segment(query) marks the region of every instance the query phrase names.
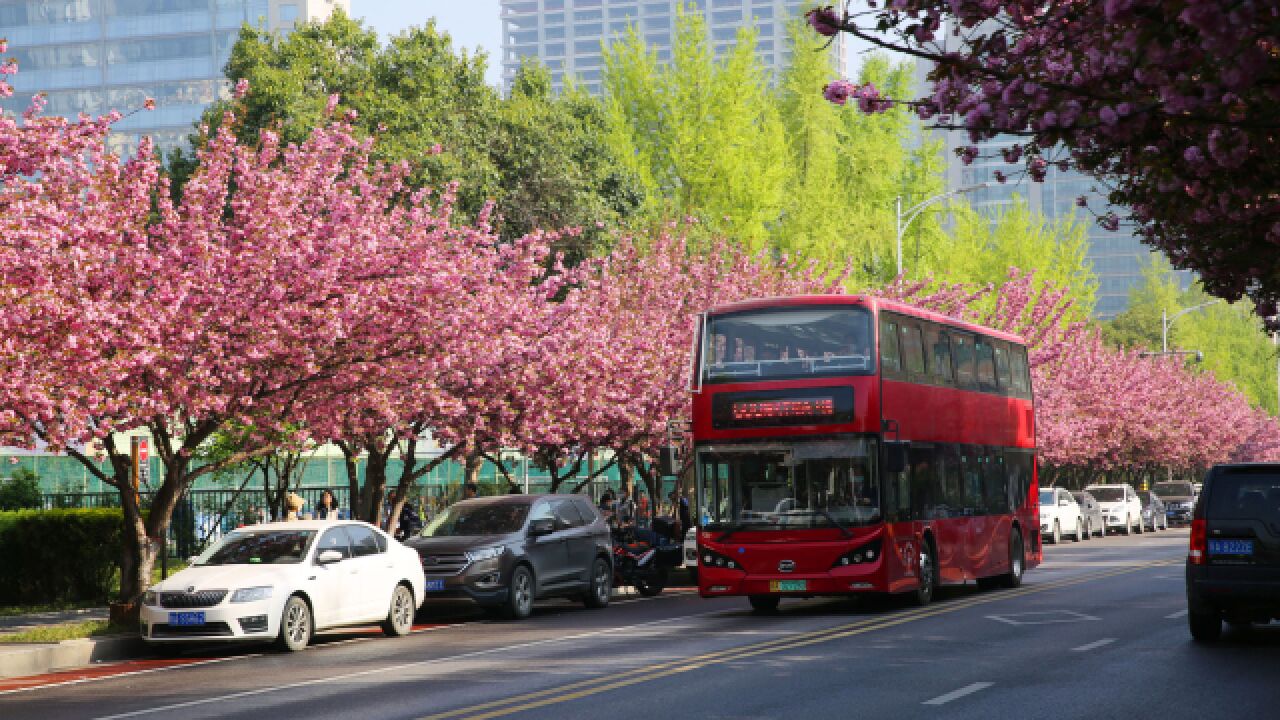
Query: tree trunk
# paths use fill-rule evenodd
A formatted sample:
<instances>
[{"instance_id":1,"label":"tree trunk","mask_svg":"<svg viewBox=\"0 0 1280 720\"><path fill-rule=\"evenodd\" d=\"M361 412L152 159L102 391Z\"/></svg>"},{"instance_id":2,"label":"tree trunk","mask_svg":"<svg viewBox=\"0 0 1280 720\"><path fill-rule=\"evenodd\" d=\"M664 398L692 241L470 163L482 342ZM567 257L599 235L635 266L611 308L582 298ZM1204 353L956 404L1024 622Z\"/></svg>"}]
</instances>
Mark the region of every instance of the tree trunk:
<instances>
[{"instance_id":1,"label":"tree trunk","mask_svg":"<svg viewBox=\"0 0 1280 720\"><path fill-rule=\"evenodd\" d=\"M390 449L395 446L394 439L384 447L380 442L368 448L368 459L365 482L361 497L361 503L364 514L362 519L376 526L383 527L381 512L386 493L387 479L387 464L390 454Z\"/></svg>"},{"instance_id":2,"label":"tree trunk","mask_svg":"<svg viewBox=\"0 0 1280 720\"><path fill-rule=\"evenodd\" d=\"M479 453L470 453L465 458L465 483L478 485L479 481L479 475L483 465L483 459Z\"/></svg>"},{"instance_id":3,"label":"tree trunk","mask_svg":"<svg viewBox=\"0 0 1280 720\"><path fill-rule=\"evenodd\" d=\"M349 517L354 518L363 517L360 493L360 485L357 460L361 450L360 445L343 442L337 442L339 447L343 454L345 471L347 476L349 495Z\"/></svg>"}]
</instances>

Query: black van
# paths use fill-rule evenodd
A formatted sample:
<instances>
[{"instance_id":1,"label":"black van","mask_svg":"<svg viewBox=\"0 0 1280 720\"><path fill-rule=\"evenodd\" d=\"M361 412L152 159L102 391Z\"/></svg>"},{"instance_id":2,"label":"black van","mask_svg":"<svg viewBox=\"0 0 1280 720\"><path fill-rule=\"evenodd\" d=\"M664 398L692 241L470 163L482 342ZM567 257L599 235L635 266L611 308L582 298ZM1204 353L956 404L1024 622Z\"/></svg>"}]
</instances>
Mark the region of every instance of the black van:
<instances>
[{"instance_id":1,"label":"black van","mask_svg":"<svg viewBox=\"0 0 1280 720\"><path fill-rule=\"evenodd\" d=\"M1208 472L1193 514L1186 577L1190 632L1195 640L1208 643L1220 636L1223 620L1234 627L1245 628L1256 622L1265 623L1280 616L1280 463L1217 465Z\"/></svg>"}]
</instances>

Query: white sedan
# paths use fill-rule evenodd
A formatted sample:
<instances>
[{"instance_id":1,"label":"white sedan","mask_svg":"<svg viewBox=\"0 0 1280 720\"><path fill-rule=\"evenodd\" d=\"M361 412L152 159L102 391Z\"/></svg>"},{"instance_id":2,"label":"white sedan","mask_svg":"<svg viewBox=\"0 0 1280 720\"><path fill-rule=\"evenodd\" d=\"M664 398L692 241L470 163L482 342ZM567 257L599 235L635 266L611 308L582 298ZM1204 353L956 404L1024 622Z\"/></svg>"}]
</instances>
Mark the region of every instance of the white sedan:
<instances>
[{"instance_id":1,"label":"white sedan","mask_svg":"<svg viewBox=\"0 0 1280 720\"><path fill-rule=\"evenodd\" d=\"M232 641L276 640L283 649L296 651L306 647L315 631L333 627L380 622L387 635L402 636L411 630L414 616L424 597L424 575L418 554L369 524L353 521L304 521L254 525L233 531L192 561L192 565L145 592L141 614L141 636L150 643L223 640Z\"/></svg>"}]
</instances>

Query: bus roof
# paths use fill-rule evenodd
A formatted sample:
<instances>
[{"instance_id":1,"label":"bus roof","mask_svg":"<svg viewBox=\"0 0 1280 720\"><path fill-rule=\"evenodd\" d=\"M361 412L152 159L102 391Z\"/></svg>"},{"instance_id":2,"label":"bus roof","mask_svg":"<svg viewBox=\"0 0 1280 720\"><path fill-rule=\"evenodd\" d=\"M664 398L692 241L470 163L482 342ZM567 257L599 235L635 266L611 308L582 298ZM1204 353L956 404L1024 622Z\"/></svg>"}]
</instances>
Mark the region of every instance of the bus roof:
<instances>
[{"instance_id":1,"label":"bus roof","mask_svg":"<svg viewBox=\"0 0 1280 720\"><path fill-rule=\"evenodd\" d=\"M865 295L829 295L810 295L776 296L750 299L716 306L707 311L711 316L746 311L812 305L855 305L867 307L874 310L887 310L953 327L962 329L1025 346L1025 340L1018 335L957 319L929 310L896 301Z\"/></svg>"}]
</instances>

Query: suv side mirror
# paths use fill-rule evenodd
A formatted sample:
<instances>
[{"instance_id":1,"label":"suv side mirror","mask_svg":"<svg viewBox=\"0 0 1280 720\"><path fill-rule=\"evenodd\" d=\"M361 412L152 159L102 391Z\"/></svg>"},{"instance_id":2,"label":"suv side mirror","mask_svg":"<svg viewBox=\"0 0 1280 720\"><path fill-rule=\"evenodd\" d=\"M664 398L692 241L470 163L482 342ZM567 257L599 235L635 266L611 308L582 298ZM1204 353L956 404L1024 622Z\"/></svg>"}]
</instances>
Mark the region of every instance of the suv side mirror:
<instances>
[{"instance_id":1,"label":"suv side mirror","mask_svg":"<svg viewBox=\"0 0 1280 720\"><path fill-rule=\"evenodd\" d=\"M910 443L903 441L885 441L885 472L892 474L904 472L907 467L907 449Z\"/></svg>"},{"instance_id":2,"label":"suv side mirror","mask_svg":"<svg viewBox=\"0 0 1280 720\"><path fill-rule=\"evenodd\" d=\"M540 518L532 521L530 524L528 533L530 537L538 537L551 534L556 531L554 518Z\"/></svg>"}]
</instances>

